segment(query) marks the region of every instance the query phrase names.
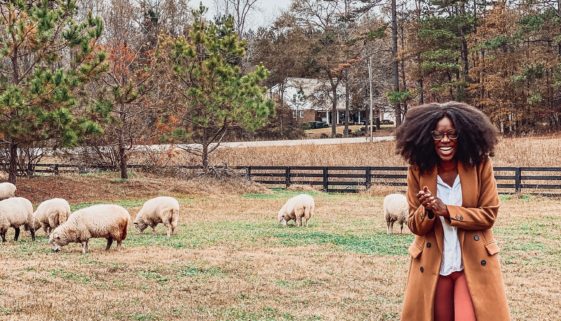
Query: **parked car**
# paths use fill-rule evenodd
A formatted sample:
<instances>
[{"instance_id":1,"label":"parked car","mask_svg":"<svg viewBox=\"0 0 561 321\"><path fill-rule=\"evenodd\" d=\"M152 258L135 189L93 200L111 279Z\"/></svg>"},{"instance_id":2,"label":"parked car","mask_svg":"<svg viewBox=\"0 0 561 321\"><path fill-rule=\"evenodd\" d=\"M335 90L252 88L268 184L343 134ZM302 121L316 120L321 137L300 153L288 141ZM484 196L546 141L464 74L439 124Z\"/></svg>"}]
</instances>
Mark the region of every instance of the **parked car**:
<instances>
[{"instance_id":1,"label":"parked car","mask_svg":"<svg viewBox=\"0 0 561 321\"><path fill-rule=\"evenodd\" d=\"M387 125L393 125L394 123L393 121L389 120L381 120L380 124Z\"/></svg>"}]
</instances>

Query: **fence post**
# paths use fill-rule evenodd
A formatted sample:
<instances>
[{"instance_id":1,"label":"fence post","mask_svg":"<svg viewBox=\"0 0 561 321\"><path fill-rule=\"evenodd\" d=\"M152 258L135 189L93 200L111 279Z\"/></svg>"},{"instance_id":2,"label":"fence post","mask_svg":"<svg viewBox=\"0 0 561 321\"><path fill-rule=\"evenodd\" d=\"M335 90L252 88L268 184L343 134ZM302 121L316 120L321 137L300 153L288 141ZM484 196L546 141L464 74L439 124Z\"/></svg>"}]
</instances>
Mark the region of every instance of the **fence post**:
<instances>
[{"instance_id":1,"label":"fence post","mask_svg":"<svg viewBox=\"0 0 561 321\"><path fill-rule=\"evenodd\" d=\"M286 187L287 189L290 185L291 184L290 179L291 169L289 165L287 168L286 166L285 175L285 181Z\"/></svg>"},{"instance_id":2,"label":"fence post","mask_svg":"<svg viewBox=\"0 0 561 321\"><path fill-rule=\"evenodd\" d=\"M516 168L515 169L515 193L517 193L521 192L521 169L522 168L518 167Z\"/></svg>"},{"instance_id":3,"label":"fence post","mask_svg":"<svg viewBox=\"0 0 561 321\"><path fill-rule=\"evenodd\" d=\"M247 166L249 167L246 167L246 176L247 180L251 180L251 166Z\"/></svg>"},{"instance_id":4,"label":"fence post","mask_svg":"<svg viewBox=\"0 0 561 321\"><path fill-rule=\"evenodd\" d=\"M55 175L57 175L58 177L59 173L59 166L60 165L56 164L54 166L54 171Z\"/></svg>"},{"instance_id":5,"label":"fence post","mask_svg":"<svg viewBox=\"0 0 561 321\"><path fill-rule=\"evenodd\" d=\"M371 179L372 177L371 172L371 168L369 167L367 167L365 175L365 183L366 189L369 189L371 186Z\"/></svg>"},{"instance_id":6,"label":"fence post","mask_svg":"<svg viewBox=\"0 0 561 321\"><path fill-rule=\"evenodd\" d=\"M329 187L329 182L328 167L323 167L323 188L324 192L327 192Z\"/></svg>"}]
</instances>

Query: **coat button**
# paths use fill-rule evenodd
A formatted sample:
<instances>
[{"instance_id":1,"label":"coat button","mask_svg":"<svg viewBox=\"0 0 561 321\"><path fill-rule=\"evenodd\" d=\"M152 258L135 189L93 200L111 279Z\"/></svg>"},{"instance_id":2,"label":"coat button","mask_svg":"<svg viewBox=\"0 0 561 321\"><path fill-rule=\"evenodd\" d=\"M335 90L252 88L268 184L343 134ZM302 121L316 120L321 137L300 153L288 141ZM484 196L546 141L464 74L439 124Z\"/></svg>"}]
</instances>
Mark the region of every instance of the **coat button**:
<instances>
[{"instance_id":1,"label":"coat button","mask_svg":"<svg viewBox=\"0 0 561 321\"><path fill-rule=\"evenodd\" d=\"M486 262L487 264L486 260L481 260L481 262L480 262L482 266L486 266Z\"/></svg>"},{"instance_id":2,"label":"coat button","mask_svg":"<svg viewBox=\"0 0 561 321\"><path fill-rule=\"evenodd\" d=\"M479 235L474 235L473 238L475 241L479 241L480 238Z\"/></svg>"},{"instance_id":3,"label":"coat button","mask_svg":"<svg viewBox=\"0 0 561 321\"><path fill-rule=\"evenodd\" d=\"M463 221L463 216L460 216L459 220L462 221Z\"/></svg>"},{"instance_id":4,"label":"coat button","mask_svg":"<svg viewBox=\"0 0 561 321\"><path fill-rule=\"evenodd\" d=\"M427 248L431 248L432 244L429 242L427 242L426 246Z\"/></svg>"},{"instance_id":5,"label":"coat button","mask_svg":"<svg viewBox=\"0 0 561 321\"><path fill-rule=\"evenodd\" d=\"M423 273L424 271L424 267L421 266L420 268L420 272Z\"/></svg>"}]
</instances>

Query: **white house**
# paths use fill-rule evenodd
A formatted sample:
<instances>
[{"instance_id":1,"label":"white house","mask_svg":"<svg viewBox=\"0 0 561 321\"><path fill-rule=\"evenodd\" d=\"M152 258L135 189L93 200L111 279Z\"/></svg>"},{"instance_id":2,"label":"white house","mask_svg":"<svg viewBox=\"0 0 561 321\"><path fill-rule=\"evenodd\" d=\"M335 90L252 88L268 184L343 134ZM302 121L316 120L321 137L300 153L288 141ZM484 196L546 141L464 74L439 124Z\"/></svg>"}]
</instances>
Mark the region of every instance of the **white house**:
<instances>
[{"instance_id":1,"label":"white house","mask_svg":"<svg viewBox=\"0 0 561 321\"><path fill-rule=\"evenodd\" d=\"M270 92L273 99L276 98L280 100L281 90L283 97L283 103L292 109L293 116L298 122L323 121L331 125L332 97L331 87L329 80L306 78L287 78L284 84L272 87ZM337 90L337 115L336 124L342 124L345 120L345 84L339 83ZM350 106L349 117L349 123L354 123L359 124L368 121L369 110L367 105L360 108L354 108ZM394 117L387 107L378 105L382 111L382 119L386 119L393 120Z\"/></svg>"}]
</instances>

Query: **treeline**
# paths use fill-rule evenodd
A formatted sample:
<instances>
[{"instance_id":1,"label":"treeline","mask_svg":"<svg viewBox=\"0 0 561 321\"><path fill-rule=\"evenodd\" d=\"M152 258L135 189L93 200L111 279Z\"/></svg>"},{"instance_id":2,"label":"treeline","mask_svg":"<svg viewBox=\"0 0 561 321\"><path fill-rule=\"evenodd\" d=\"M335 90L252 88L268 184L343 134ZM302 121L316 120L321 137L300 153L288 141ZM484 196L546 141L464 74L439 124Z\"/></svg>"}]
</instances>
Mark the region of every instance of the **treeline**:
<instances>
[{"instance_id":1,"label":"treeline","mask_svg":"<svg viewBox=\"0 0 561 321\"><path fill-rule=\"evenodd\" d=\"M345 84L351 98L347 106L351 109L366 109L369 105L368 59L372 56L375 75L372 79L376 107L390 104L395 109L398 120L411 105L452 100L468 102L487 113L503 133L522 134L561 130L561 1L441 1L403 1L295 0L290 10L274 22L272 27L260 30L255 36L255 61L262 61L271 72L270 83L281 87L288 76L329 78L332 92L341 84ZM337 99L348 98L331 95L331 101L335 106Z\"/></svg>"},{"instance_id":2,"label":"treeline","mask_svg":"<svg viewBox=\"0 0 561 321\"><path fill-rule=\"evenodd\" d=\"M128 178L127 162L135 145L163 142L195 142L201 145L188 151L199 156L205 169L210 165L208 156L232 127L250 132L262 127L274 111L263 84L269 73L261 64L246 68L247 43L239 37L232 16L211 20L204 18L205 8L192 9L182 0L156 1L113 0L109 1L33 0L0 1L0 132L2 164L9 175L9 180L15 183L17 174L25 174L45 153L45 148L80 147L66 151L69 157L90 163L120 168L122 178Z\"/></svg>"},{"instance_id":3,"label":"treeline","mask_svg":"<svg viewBox=\"0 0 561 321\"><path fill-rule=\"evenodd\" d=\"M268 27L251 30L249 20L259 5L259 0L216 0L218 14L212 19L205 18L205 8L189 8L186 0L11 0L0 3L0 159L12 182L41 158L43 147L81 146L80 161L121 168L121 177L127 178L126 165L134 145L164 142L195 142L202 147L187 151L199 155L204 168L209 166L209 155L223 139L289 138L301 136L302 131L281 96L268 94L285 91L289 76L325 79L324 93L316 96L318 105L331 105L334 120L339 99L345 101L346 110L367 110L372 102L376 114L384 108L394 109L398 121L410 106L435 101L459 100L473 104L487 113L504 134L517 134L561 130L561 1L512 2L462 1L297 0Z\"/></svg>"}]
</instances>

